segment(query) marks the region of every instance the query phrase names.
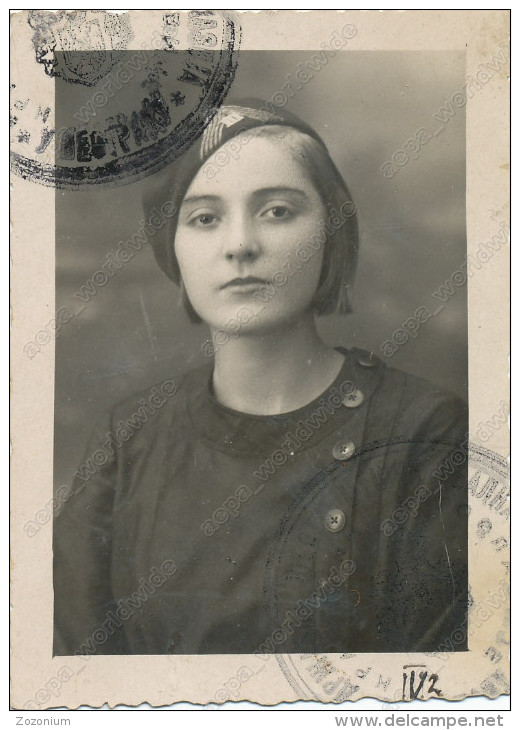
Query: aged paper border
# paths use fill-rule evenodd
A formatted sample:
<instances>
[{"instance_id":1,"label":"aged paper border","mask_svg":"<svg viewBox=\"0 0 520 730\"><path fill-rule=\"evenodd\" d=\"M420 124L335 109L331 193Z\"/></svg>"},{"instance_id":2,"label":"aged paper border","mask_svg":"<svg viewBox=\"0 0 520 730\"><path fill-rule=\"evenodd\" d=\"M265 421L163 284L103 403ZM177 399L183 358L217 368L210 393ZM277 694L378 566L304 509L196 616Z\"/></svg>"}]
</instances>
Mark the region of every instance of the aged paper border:
<instances>
[{"instance_id":1,"label":"aged paper border","mask_svg":"<svg viewBox=\"0 0 520 730\"><path fill-rule=\"evenodd\" d=\"M161 706L180 701L203 703L246 699L265 704L314 698L298 695L298 683L289 684L274 656L269 659L269 669L244 678L243 667L257 666L258 658L243 656L90 657L52 657L52 530L42 530L36 539L28 540L21 527L52 497L54 378L54 348L46 347L35 361L24 356L23 347L54 315L54 190L12 175L12 310L13 314L12 357L13 384L12 447L12 706L21 709L113 705L120 704ZM474 78L502 47L509 47L509 11L434 10L378 12L374 11L267 11L239 14L243 49L317 50L313 39L327 37L341 23L353 23L359 31L349 42L348 50L423 50L466 49L468 76ZM509 95L507 70L499 69L467 102L467 217L468 257L476 257L481 243L498 235L509 219ZM508 367L508 307L509 259L506 245L469 278L470 394L470 435L478 446L478 430L509 398ZM496 696L507 692L507 651L495 665L487 654L491 637L508 627L504 606L471 636L470 652L435 657L422 655L362 655L362 664L373 666L382 677L401 677L403 664L427 663L433 669L442 665L444 685L451 688L451 698L478 695ZM495 578L494 546L488 545L488 552L470 548L470 580L476 600L484 600ZM35 72L33 60L17 55L18 26L24 23L25 12L12 17L12 66L30 77ZM492 432L484 443L491 454L507 457L509 437L507 426ZM375 683L350 698L373 696L389 703L403 698ZM146 23L148 13L164 11L131 11L135 24ZM473 518L490 515L486 504L475 503ZM480 682L484 665L488 684Z\"/></svg>"}]
</instances>

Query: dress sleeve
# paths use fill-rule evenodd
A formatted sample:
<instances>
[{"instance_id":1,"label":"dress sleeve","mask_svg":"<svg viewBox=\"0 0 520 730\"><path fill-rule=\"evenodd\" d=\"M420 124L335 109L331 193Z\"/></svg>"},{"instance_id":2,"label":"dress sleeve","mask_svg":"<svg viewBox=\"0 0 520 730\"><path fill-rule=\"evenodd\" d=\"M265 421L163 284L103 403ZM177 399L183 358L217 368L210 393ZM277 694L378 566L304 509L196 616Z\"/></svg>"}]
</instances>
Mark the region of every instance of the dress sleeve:
<instances>
[{"instance_id":1,"label":"dress sleeve","mask_svg":"<svg viewBox=\"0 0 520 730\"><path fill-rule=\"evenodd\" d=\"M400 462L392 465L396 477L386 512L389 517L382 525L384 568L375 580L380 602L380 634L389 644L387 650L400 650L404 644L412 651L454 651L467 649L468 572L467 568L468 468L468 418L466 405L456 397L431 395L414 403L409 414L404 414L400 426L403 443Z\"/></svg>"},{"instance_id":2,"label":"dress sleeve","mask_svg":"<svg viewBox=\"0 0 520 730\"><path fill-rule=\"evenodd\" d=\"M54 523L53 545L54 555L54 655L90 654L100 652L104 654L127 653L123 632L111 618L114 603L111 588L112 515L117 482L117 448L111 439L110 417L106 416L99 424L91 438L83 460L76 472L71 491Z\"/></svg>"}]
</instances>

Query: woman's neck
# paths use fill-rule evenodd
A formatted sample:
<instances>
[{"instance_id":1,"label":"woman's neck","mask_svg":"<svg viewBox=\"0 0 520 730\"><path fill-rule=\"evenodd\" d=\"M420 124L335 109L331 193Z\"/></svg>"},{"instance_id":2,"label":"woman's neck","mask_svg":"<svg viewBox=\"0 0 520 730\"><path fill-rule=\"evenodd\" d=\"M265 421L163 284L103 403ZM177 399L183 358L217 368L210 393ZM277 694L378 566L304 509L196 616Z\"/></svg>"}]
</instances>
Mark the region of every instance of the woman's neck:
<instances>
[{"instance_id":1,"label":"woman's neck","mask_svg":"<svg viewBox=\"0 0 520 730\"><path fill-rule=\"evenodd\" d=\"M311 313L308 318L272 333L248 335L232 338L216 351L213 378L214 393L219 402L235 410L258 415L272 415L292 411L305 406L326 390L336 378L342 367L345 358L337 351L323 343L316 330L314 317Z\"/></svg>"}]
</instances>

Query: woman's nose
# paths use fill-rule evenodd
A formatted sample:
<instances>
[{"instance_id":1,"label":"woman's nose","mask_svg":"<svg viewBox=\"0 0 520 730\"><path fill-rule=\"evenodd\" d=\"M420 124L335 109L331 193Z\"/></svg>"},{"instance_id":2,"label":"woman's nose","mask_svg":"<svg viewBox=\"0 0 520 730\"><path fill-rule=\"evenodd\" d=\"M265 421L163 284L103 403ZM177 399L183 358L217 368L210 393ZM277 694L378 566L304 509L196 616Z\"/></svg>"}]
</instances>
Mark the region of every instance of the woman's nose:
<instances>
[{"instance_id":1,"label":"woman's nose","mask_svg":"<svg viewBox=\"0 0 520 730\"><path fill-rule=\"evenodd\" d=\"M224 244L223 250L226 259L240 261L254 260L259 256L260 250L260 244L255 233L253 226L244 219L236 220L229 223L230 224Z\"/></svg>"}]
</instances>

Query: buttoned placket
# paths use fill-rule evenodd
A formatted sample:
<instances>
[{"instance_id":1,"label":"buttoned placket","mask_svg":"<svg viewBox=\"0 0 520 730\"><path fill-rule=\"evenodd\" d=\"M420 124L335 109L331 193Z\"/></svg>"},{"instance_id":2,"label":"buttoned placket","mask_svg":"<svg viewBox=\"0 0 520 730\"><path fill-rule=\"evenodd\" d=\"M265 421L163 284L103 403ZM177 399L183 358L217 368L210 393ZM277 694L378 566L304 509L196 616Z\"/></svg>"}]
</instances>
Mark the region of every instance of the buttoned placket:
<instances>
[{"instance_id":1,"label":"buttoned placket","mask_svg":"<svg viewBox=\"0 0 520 730\"><path fill-rule=\"evenodd\" d=\"M299 550L306 544L310 545L317 538L323 548L314 558L314 574L309 586L310 591L320 579L326 579L331 566L338 562L352 558L352 514L356 491L356 479L363 450L364 433L370 397L379 379L377 361L365 353L355 360L357 366L353 375L354 385L343 398L342 415L347 416L340 427L326 437L319 445L317 466L321 469L311 482L303 487L290 514L283 517L284 527L266 575L266 586L273 597L275 609L273 613L278 617L276 607L286 605L290 598L284 599L284 593L290 593L287 578L291 565L291 543L296 540L295 536L302 530L308 535L307 539L297 540Z\"/></svg>"}]
</instances>

